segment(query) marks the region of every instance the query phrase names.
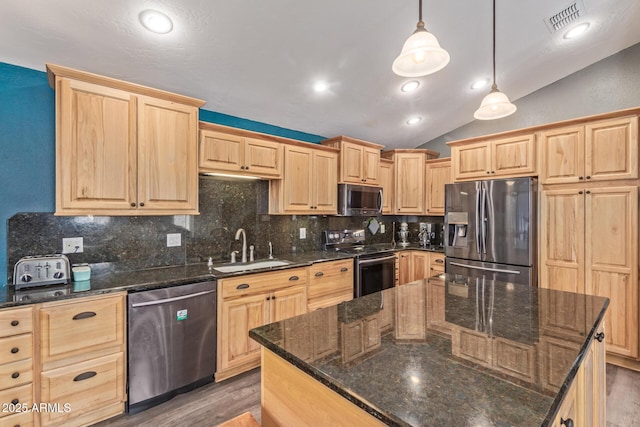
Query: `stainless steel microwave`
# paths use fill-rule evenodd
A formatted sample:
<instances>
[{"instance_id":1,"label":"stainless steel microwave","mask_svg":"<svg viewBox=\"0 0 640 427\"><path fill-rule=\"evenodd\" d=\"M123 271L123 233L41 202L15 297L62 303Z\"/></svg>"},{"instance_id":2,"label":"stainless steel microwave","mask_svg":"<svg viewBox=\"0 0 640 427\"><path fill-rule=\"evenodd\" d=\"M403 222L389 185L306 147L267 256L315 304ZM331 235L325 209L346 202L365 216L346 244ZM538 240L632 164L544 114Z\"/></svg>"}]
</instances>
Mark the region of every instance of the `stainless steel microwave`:
<instances>
[{"instance_id":1,"label":"stainless steel microwave","mask_svg":"<svg viewBox=\"0 0 640 427\"><path fill-rule=\"evenodd\" d=\"M346 184L338 184L338 215L345 216L367 216L378 215L382 213L383 197L383 189L379 187L366 186Z\"/></svg>"}]
</instances>

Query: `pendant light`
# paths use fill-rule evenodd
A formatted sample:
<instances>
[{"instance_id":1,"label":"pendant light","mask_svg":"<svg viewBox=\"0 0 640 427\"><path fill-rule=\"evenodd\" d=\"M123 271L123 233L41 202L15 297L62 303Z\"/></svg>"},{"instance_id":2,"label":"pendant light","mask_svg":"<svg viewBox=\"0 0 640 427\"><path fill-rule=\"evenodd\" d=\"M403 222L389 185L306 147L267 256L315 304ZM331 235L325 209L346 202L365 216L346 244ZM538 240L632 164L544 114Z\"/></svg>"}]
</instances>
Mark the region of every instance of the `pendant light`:
<instances>
[{"instance_id":1,"label":"pendant light","mask_svg":"<svg viewBox=\"0 0 640 427\"><path fill-rule=\"evenodd\" d=\"M495 4L496 0L493 0L493 83L490 93L483 98L480 107L474 112L474 117L479 120L490 120L502 118L511 115L516 111L517 107L509 101L508 97L503 93L499 91L496 82L495 50L496 42L496 19Z\"/></svg>"},{"instance_id":2,"label":"pendant light","mask_svg":"<svg viewBox=\"0 0 640 427\"><path fill-rule=\"evenodd\" d=\"M442 69L449 63L450 57L447 51L441 48L436 37L425 29L422 19L422 0L419 0L419 19L416 30L406 41L400 54L394 61L392 67L393 72L398 75L404 77L419 77L434 73Z\"/></svg>"}]
</instances>

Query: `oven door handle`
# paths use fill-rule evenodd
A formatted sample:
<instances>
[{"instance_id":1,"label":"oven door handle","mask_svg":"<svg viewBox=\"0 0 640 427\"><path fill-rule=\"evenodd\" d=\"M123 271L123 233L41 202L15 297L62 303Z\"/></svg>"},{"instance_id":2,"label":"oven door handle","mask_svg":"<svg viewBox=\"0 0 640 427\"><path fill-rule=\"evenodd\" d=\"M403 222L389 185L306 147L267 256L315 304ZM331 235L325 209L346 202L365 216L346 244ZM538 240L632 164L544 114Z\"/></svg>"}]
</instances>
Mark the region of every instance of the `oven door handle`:
<instances>
[{"instance_id":1,"label":"oven door handle","mask_svg":"<svg viewBox=\"0 0 640 427\"><path fill-rule=\"evenodd\" d=\"M395 255L390 255L392 256L378 257L379 258L363 259L365 260L359 259L356 263L360 266L373 264L391 260L395 260Z\"/></svg>"}]
</instances>

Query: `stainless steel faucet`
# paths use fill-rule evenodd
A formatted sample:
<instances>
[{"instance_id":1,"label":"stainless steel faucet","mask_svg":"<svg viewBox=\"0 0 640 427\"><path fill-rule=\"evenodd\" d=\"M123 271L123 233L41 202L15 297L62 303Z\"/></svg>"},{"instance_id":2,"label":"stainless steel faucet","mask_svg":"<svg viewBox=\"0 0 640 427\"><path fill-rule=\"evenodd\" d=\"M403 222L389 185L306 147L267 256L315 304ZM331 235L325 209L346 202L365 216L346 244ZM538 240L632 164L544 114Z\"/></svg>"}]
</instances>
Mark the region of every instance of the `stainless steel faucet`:
<instances>
[{"instance_id":1,"label":"stainless steel faucet","mask_svg":"<svg viewBox=\"0 0 640 427\"><path fill-rule=\"evenodd\" d=\"M246 263L247 261L247 254L246 235L245 231L243 228L239 228L236 233L235 238L235 240L239 240L240 238L241 233L243 238L242 253L242 258L241 262Z\"/></svg>"}]
</instances>

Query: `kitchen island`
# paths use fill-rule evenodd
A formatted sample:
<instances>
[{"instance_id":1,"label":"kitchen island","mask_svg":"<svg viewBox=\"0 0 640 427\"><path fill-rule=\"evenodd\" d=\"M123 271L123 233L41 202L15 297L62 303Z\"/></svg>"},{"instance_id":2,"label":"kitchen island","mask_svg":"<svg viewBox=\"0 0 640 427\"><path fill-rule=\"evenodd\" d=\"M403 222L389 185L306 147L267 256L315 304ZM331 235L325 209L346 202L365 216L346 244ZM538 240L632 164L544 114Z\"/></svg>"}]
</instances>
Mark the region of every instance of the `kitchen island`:
<instances>
[{"instance_id":1,"label":"kitchen island","mask_svg":"<svg viewBox=\"0 0 640 427\"><path fill-rule=\"evenodd\" d=\"M456 425L489 426L604 425L605 371L603 321L608 299L465 277L442 275L395 288L251 330L250 336L262 345L262 421L264 426L309 425L363 425L425 426Z\"/></svg>"}]
</instances>

